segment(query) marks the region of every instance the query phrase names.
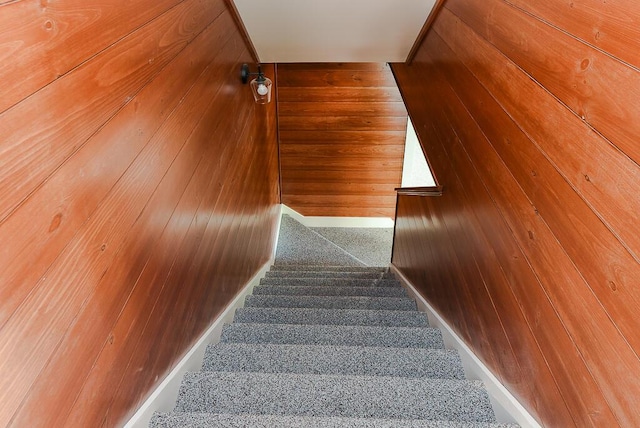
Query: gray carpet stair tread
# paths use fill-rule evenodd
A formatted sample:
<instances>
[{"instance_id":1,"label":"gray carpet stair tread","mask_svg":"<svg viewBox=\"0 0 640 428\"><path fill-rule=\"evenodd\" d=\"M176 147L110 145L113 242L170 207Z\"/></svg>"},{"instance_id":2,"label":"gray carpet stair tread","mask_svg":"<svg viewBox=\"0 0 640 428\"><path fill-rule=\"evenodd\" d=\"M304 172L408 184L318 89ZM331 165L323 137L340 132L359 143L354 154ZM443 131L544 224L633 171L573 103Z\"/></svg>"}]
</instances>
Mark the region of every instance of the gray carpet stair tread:
<instances>
[{"instance_id":1,"label":"gray carpet stair tread","mask_svg":"<svg viewBox=\"0 0 640 428\"><path fill-rule=\"evenodd\" d=\"M304 271L327 272L388 272L388 267L353 266L333 265L329 265L321 266L317 265L295 264L275 264L271 267L270 271L276 272L281 271Z\"/></svg>"},{"instance_id":2,"label":"gray carpet stair tread","mask_svg":"<svg viewBox=\"0 0 640 428\"><path fill-rule=\"evenodd\" d=\"M245 307L263 307L312 308L335 309L355 309L416 311L417 307L415 301L409 297L399 298L355 296L313 296L259 295L251 295L246 297L245 302Z\"/></svg>"},{"instance_id":3,"label":"gray carpet stair tread","mask_svg":"<svg viewBox=\"0 0 640 428\"><path fill-rule=\"evenodd\" d=\"M306 270L296 270L292 269L284 270L271 270L265 273L265 278L284 278L288 277L307 278L343 278L347 277L356 278L369 278L392 279L397 279L396 275L387 268L367 268L356 271L350 270L315 270L311 267Z\"/></svg>"},{"instance_id":4,"label":"gray carpet stair tread","mask_svg":"<svg viewBox=\"0 0 640 428\"><path fill-rule=\"evenodd\" d=\"M454 350L414 348L392 348L302 345L242 344L221 343L208 346L204 359L202 370L206 371L282 373L378 376L392 376L414 378L465 379L465 374L459 354Z\"/></svg>"},{"instance_id":5,"label":"gray carpet stair tread","mask_svg":"<svg viewBox=\"0 0 640 428\"><path fill-rule=\"evenodd\" d=\"M353 326L313 325L233 323L225 325L221 335L221 343L233 343L319 345L358 346L414 348L445 348L440 330L432 328Z\"/></svg>"},{"instance_id":6,"label":"gray carpet stair tread","mask_svg":"<svg viewBox=\"0 0 640 428\"><path fill-rule=\"evenodd\" d=\"M175 411L247 414L262 414L325 417L329 416L396 419L446 420L484 422L495 422L495 417L486 390L480 381L417 379L386 377L274 374L235 372L197 372L185 374L180 390Z\"/></svg>"},{"instance_id":7,"label":"gray carpet stair tread","mask_svg":"<svg viewBox=\"0 0 640 428\"><path fill-rule=\"evenodd\" d=\"M265 285L260 285L253 288L253 294L258 295L306 295L329 296L361 296L384 297L407 297L406 289L400 287L347 287L309 286L287 286Z\"/></svg>"},{"instance_id":8,"label":"gray carpet stair tread","mask_svg":"<svg viewBox=\"0 0 640 428\"><path fill-rule=\"evenodd\" d=\"M260 285L272 285L295 286L331 286L354 287L400 287L399 281L391 279L372 279L350 278L264 278L260 281Z\"/></svg>"},{"instance_id":9,"label":"gray carpet stair tread","mask_svg":"<svg viewBox=\"0 0 640 428\"><path fill-rule=\"evenodd\" d=\"M429 327L427 315L419 312L401 311L363 310L343 309L317 309L295 308L240 308L235 311L234 323L262 323L285 324L308 324L331 325L367 325L391 327Z\"/></svg>"},{"instance_id":10,"label":"gray carpet stair tread","mask_svg":"<svg viewBox=\"0 0 640 428\"><path fill-rule=\"evenodd\" d=\"M264 278L338 278L371 279L379 279L383 277L383 272L371 272L367 271L359 272L333 272L327 271L323 272L313 271L294 271L267 271Z\"/></svg>"},{"instance_id":11,"label":"gray carpet stair tread","mask_svg":"<svg viewBox=\"0 0 640 428\"><path fill-rule=\"evenodd\" d=\"M511 424L444 421L372 419L328 417L323 418L265 415L243 415L200 413L189 413L174 412L170 413L155 413L149 428L289 428L421 428L517 428L517 425Z\"/></svg>"}]
</instances>

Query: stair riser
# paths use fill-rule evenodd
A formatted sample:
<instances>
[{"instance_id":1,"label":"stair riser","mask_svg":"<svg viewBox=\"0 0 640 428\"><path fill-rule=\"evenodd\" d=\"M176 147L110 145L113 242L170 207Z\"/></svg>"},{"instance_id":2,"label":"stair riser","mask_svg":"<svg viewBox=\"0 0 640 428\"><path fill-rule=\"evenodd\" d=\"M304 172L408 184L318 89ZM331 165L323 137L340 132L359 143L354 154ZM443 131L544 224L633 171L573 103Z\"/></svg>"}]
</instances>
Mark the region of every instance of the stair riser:
<instances>
[{"instance_id":1,"label":"stair riser","mask_svg":"<svg viewBox=\"0 0 640 428\"><path fill-rule=\"evenodd\" d=\"M222 343L284 344L305 345L325 345L412 348L444 348L441 332L437 329L427 328L399 328L356 326L281 325L277 324L232 324L224 326L221 338Z\"/></svg>"},{"instance_id":2,"label":"stair riser","mask_svg":"<svg viewBox=\"0 0 640 428\"><path fill-rule=\"evenodd\" d=\"M321 286L317 287L307 286L271 286L263 285L254 287L253 294L258 295L292 295L339 296L359 296L382 297L407 297L406 290L400 287L329 287Z\"/></svg>"},{"instance_id":3,"label":"stair riser","mask_svg":"<svg viewBox=\"0 0 640 428\"><path fill-rule=\"evenodd\" d=\"M260 285L271 285L294 286L328 286L333 287L337 286L342 287L400 287L399 281L386 279L363 279L341 278L264 278L260 281Z\"/></svg>"},{"instance_id":4,"label":"stair riser","mask_svg":"<svg viewBox=\"0 0 640 428\"><path fill-rule=\"evenodd\" d=\"M322 273L310 271L268 271L265 275L266 278L342 278L365 279L381 279L383 274L380 272L322 272Z\"/></svg>"},{"instance_id":5,"label":"stair riser","mask_svg":"<svg viewBox=\"0 0 640 428\"><path fill-rule=\"evenodd\" d=\"M346 309L412 311L416 311L417 307L415 301L409 298L389 298L367 297L342 297L320 296L284 296L262 295L247 296L245 303L245 307L265 307L304 308L333 309Z\"/></svg>"},{"instance_id":6,"label":"stair riser","mask_svg":"<svg viewBox=\"0 0 640 428\"><path fill-rule=\"evenodd\" d=\"M418 312L393 311L349 310L304 309L261 308L240 308L235 312L234 322L239 323L289 324L346 325L398 327L429 327L427 316Z\"/></svg>"},{"instance_id":7,"label":"stair riser","mask_svg":"<svg viewBox=\"0 0 640 428\"><path fill-rule=\"evenodd\" d=\"M388 272L388 268L384 267L353 266L328 266L308 265L286 264L279 265L273 265L270 270L271 272L288 271L303 271L326 272Z\"/></svg>"}]
</instances>

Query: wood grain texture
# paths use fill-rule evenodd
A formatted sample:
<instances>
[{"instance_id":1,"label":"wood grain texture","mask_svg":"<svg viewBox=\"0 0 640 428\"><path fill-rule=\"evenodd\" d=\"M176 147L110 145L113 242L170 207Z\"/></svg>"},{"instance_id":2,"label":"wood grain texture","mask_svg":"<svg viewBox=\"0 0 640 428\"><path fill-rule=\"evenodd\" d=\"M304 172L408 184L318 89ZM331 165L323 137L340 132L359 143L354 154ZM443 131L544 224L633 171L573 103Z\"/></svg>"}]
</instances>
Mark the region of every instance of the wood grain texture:
<instances>
[{"instance_id":1,"label":"wood grain texture","mask_svg":"<svg viewBox=\"0 0 640 428\"><path fill-rule=\"evenodd\" d=\"M342 100L338 102L334 101L327 101L320 103L316 101L293 102L281 101L279 104L279 114L283 116L317 116L326 112L330 112L336 116L346 116L381 117L381 116L406 118L406 110L403 102L346 102Z\"/></svg>"},{"instance_id":2,"label":"wood grain texture","mask_svg":"<svg viewBox=\"0 0 640 428\"><path fill-rule=\"evenodd\" d=\"M530 2L525 0L506 0L506 2L582 40L587 44L595 47L635 67L640 69L640 11L637 4L634 0L618 0L614 2L606 2L598 0L583 0L570 2L556 1Z\"/></svg>"},{"instance_id":3,"label":"wood grain texture","mask_svg":"<svg viewBox=\"0 0 640 428\"><path fill-rule=\"evenodd\" d=\"M395 84L392 74L386 70L379 71L377 70L344 69L338 65L337 69L329 65L318 64L315 70L288 72L288 64L283 64L279 66L279 82L282 87L321 87L328 88L332 87L347 88L393 87Z\"/></svg>"},{"instance_id":4,"label":"wood grain texture","mask_svg":"<svg viewBox=\"0 0 640 428\"><path fill-rule=\"evenodd\" d=\"M400 196L393 261L411 279L544 426L634 426L640 423L636 402L640 394L639 325L633 309L638 305L636 282L640 275L636 230L640 224L636 208L640 172L630 140L638 134L623 118L634 116L637 72L623 56L621 40L636 40L629 21L618 27L621 5L586 0L568 3L549 1L540 2L453 0L447 2L411 65L395 64L393 69L413 121L440 183L446 190L441 198ZM598 44L585 38L586 25L608 29L609 42ZM627 4L630 21L640 11L640 7ZM581 20L588 9L599 21ZM497 349L488 349L482 342L494 342ZM614 24L618 41L610 40ZM424 99L439 99L440 103L424 103Z\"/></svg>"},{"instance_id":5,"label":"wood grain texture","mask_svg":"<svg viewBox=\"0 0 640 428\"><path fill-rule=\"evenodd\" d=\"M133 2L125 0L72 0L63 2L26 0L3 4L0 15L0 79L3 83L2 94L0 98L0 113L64 75L77 66L121 39L127 36L139 27L155 19L163 13L181 3L179 0L161 0L154 2Z\"/></svg>"},{"instance_id":6,"label":"wood grain texture","mask_svg":"<svg viewBox=\"0 0 640 428\"><path fill-rule=\"evenodd\" d=\"M599 302L606 309L604 321L608 316L616 320L615 325L622 333L625 341L634 349L640 347L634 313L638 300L637 290L635 286L636 278L640 277L640 266L634 256L625 245L625 240L621 240L617 230L606 227L610 217L602 217L598 211L587 205L579 192L565 186L555 186L553 182L562 183L560 176L568 160L558 160L554 166L548 165L543 156L536 157L536 150L527 150L528 146L522 146L523 155L515 162L524 162L523 169L530 171L518 177L522 185L529 185L533 203L546 220L563 246L564 250L571 258L588 284L588 290L596 296ZM615 215L632 224L638 224L637 213L629 211L634 203L625 200L626 210L616 210ZM615 390L615 377L611 374L602 378L605 390ZM622 396L614 398L612 405L625 407L629 405ZM613 366L604 363L607 357L603 348L601 371L613 370ZM600 139L601 152L608 152L608 141ZM619 188L627 188L624 176L620 176L617 184ZM539 187L554 188L554 192L538 192ZM564 208L568 205L573 209L569 212ZM622 237L626 237L629 232L625 230ZM522 181L525 177L533 182ZM618 353L624 354L623 348ZM511 161L504 156L506 162ZM630 182L631 186L638 184ZM549 122L548 127L554 126ZM558 176L555 180L552 175ZM469 46L467 41L464 45Z\"/></svg>"},{"instance_id":7,"label":"wood grain texture","mask_svg":"<svg viewBox=\"0 0 640 428\"><path fill-rule=\"evenodd\" d=\"M239 66L252 58L224 1L185 0L166 10L148 7L152 14L144 24L130 29L131 17L118 22L121 28L105 28L105 40L92 40L89 60L75 64L70 71L0 115L0 129L12 137L0 142L3 187L0 234L3 238L0 317L2 406L0 420L1 426L120 426L246 282L270 258L274 240L279 189L275 105L258 106L238 77ZM124 34L103 51L97 48L118 31ZM13 43L12 33L2 33L0 45ZM98 35L105 22L99 19L94 29ZM34 49L34 56L42 55L42 46ZM78 61L72 52L64 61ZM55 99L59 100L53 112L48 110ZM78 16L87 11L76 6Z\"/></svg>"},{"instance_id":8,"label":"wood grain texture","mask_svg":"<svg viewBox=\"0 0 640 428\"><path fill-rule=\"evenodd\" d=\"M338 149L334 149L319 141L314 142L291 140L293 142L280 150L281 152L293 158L299 156L309 156L328 159L335 161L340 161L343 157L347 158L352 156L355 160L359 158L378 157L382 154L390 152L397 156L402 156L403 148L395 145L391 147L387 147L387 145L364 144L342 145ZM394 157L388 161L397 163L398 159Z\"/></svg>"},{"instance_id":9,"label":"wood grain texture","mask_svg":"<svg viewBox=\"0 0 640 428\"><path fill-rule=\"evenodd\" d=\"M105 123L134 98L138 91L152 79L164 67L199 33L220 14L223 9L218 3L208 3L203 7L200 0L190 0L181 3L105 50L100 52L90 61L80 64L73 72L45 87L13 108L0 115L0 127L2 160L0 171L0 222L5 220L8 215L55 170L84 144ZM39 113L36 121L31 114L36 108Z\"/></svg>"},{"instance_id":10,"label":"wood grain texture","mask_svg":"<svg viewBox=\"0 0 640 428\"><path fill-rule=\"evenodd\" d=\"M596 387L592 379L586 378L584 372L588 372L580 356L577 360L571 338L558 334L567 328L554 321L557 316L553 307L545 306L547 290L531 286L539 281L529 267L523 269L520 265L511 263L510 268L516 270L510 273L511 289L520 300L520 304L531 309L529 317L536 321L530 324L537 330L536 340L544 345L547 349L545 357L553 370L559 367L554 376L566 378L560 386L565 390L569 405L576 401L582 406L579 414L587 419L580 424L588 425L605 425L612 420L603 417L612 413L608 409L602 410L602 403L594 404L593 397L572 393L577 389L588 390ZM513 185L513 178L488 143L478 147L476 143L485 140L481 132L471 120L459 121L468 115L458 101L447 105L460 106L449 114L446 120L455 124L455 129L466 143L465 147L470 156L475 156L477 164L476 168L490 176L495 177L495 181L486 181L486 186L492 186L493 197L509 208L503 213L513 230L521 231L521 245L531 248L531 240L535 238L537 242L541 242L541 235L548 235L548 231L536 225L538 216L531 206L531 202L521 194L518 187ZM560 274L552 272L569 272L573 269L568 264L548 270L548 266L558 265L565 256L562 251L547 245L544 250L544 257L539 268L548 272L537 271L537 275L542 275L544 280L541 285L557 283ZM484 208L482 224L490 222L495 224L487 224L485 234L494 243L497 252L509 242L496 231L500 230L500 223L487 214ZM479 196L478 190L483 190L478 177L467 181L467 186L474 190L470 195ZM547 411L549 419L558 420L563 411L555 408L547 410L547 406L539 406L542 412ZM453 166L457 171L467 171L474 168L471 164L460 164L458 158L452 158ZM512 320L518 313L506 312L502 314L505 326L513 326ZM517 245L512 245L506 256L497 259L504 263L509 263ZM550 389L547 393L531 395L534 405L541 397L553 397ZM527 352L520 356L521 362L528 363L531 353ZM552 407L564 399L559 398L550 400ZM491 105L482 97L483 111ZM542 383L536 387L552 388L553 385ZM482 92L469 93L469 97L479 97ZM496 280L483 282L491 286L496 286ZM464 80L464 75L457 73L454 78ZM487 207L487 201L479 202L477 206ZM522 339L522 334L512 337L512 341ZM497 121L500 117L494 114L489 120ZM556 257L558 261L549 261L551 253ZM530 279L523 284L524 288L520 290L518 286L526 279ZM540 378L542 373L537 369L535 377ZM527 229L517 226L524 221ZM506 123L496 123L497 130ZM516 256L515 260L527 260L521 256ZM581 405L580 401L586 401L588 406ZM593 420L589 419L591 413L596 416ZM483 275L492 274L491 269ZM495 295L501 297L504 291ZM473 230L474 235L480 232ZM577 278L574 273L573 282ZM548 242L553 243L553 237ZM484 247L485 252L490 250Z\"/></svg>"},{"instance_id":11,"label":"wood grain texture","mask_svg":"<svg viewBox=\"0 0 640 428\"><path fill-rule=\"evenodd\" d=\"M396 87L364 87L360 88L356 91L349 87L343 88L336 87L329 91L322 87L283 87L278 89L280 97L291 102L303 102L311 100L318 102L324 101L329 102L339 99L345 102L363 103L368 102L376 103L379 102L403 102L400 94Z\"/></svg>"},{"instance_id":12,"label":"wood grain texture","mask_svg":"<svg viewBox=\"0 0 640 428\"><path fill-rule=\"evenodd\" d=\"M348 116L327 116L323 115L313 116L305 116L301 118L297 116L285 116L279 115L279 125L281 130L312 131L360 131L364 132L371 131L376 131L383 132L387 131L406 132L407 122L407 118L392 116L369 117L356 115ZM322 114L331 113L329 112L323 112Z\"/></svg>"},{"instance_id":13,"label":"wood grain texture","mask_svg":"<svg viewBox=\"0 0 640 428\"><path fill-rule=\"evenodd\" d=\"M387 184L397 178L397 172L392 170L383 170L375 171L370 168L365 170L359 169L355 169L349 172L348 181L345 177L345 172L342 170L329 170L321 167L312 169L303 167L299 169L293 170L288 169L282 173L283 183L283 187L289 181L301 183L309 182L318 183L325 183L329 184L333 187L340 187L341 183L346 185L352 183L365 184Z\"/></svg>"},{"instance_id":14,"label":"wood grain texture","mask_svg":"<svg viewBox=\"0 0 640 428\"><path fill-rule=\"evenodd\" d=\"M407 122L406 109L389 68L384 64L359 64L338 63L334 64L278 64L278 108L282 194L282 202L304 215L376 217L394 217L395 189L400 184Z\"/></svg>"},{"instance_id":15,"label":"wood grain texture","mask_svg":"<svg viewBox=\"0 0 640 428\"><path fill-rule=\"evenodd\" d=\"M640 261L640 237L632 230L640 217L618 216L617 212L627 210L631 212L640 210L640 201L635 197L640 191L640 175L636 167L640 160L640 147L637 143L640 127L635 119L640 113L640 107L636 101L640 95L640 73L611 57L581 43L576 43L575 39L536 20L531 19L519 11L498 1L492 7L492 19L501 22L489 31L480 30L489 18L476 10L482 7L479 2L468 0L456 0L448 5L477 32L495 45L502 52L508 52L508 57L566 105L569 110L552 101L544 90L534 85L527 85L535 100L546 99L555 116L564 117L574 123L563 140L571 143L569 148L585 161L582 165L570 164L565 160L568 148L556 148L549 136L535 125L522 126L547 157L559 167L570 182L584 194L589 203L593 204L632 249ZM520 51L514 48L521 42L513 37L516 28L533 35L525 50ZM596 165L605 162L617 173L597 172ZM569 119L571 114L578 116L582 121ZM610 144L603 145L601 136L606 137ZM612 197L608 199L603 194L611 193ZM592 149L600 145L599 151Z\"/></svg>"},{"instance_id":16,"label":"wood grain texture","mask_svg":"<svg viewBox=\"0 0 640 428\"><path fill-rule=\"evenodd\" d=\"M406 130L394 131L316 131L312 130L308 131L300 130L295 131L281 130L280 135L282 139L295 142L297 144L325 144L332 141L341 142L339 141L352 142L344 149L347 150L356 146L364 146L364 148L375 145L397 145L397 140L404 138Z\"/></svg>"}]
</instances>

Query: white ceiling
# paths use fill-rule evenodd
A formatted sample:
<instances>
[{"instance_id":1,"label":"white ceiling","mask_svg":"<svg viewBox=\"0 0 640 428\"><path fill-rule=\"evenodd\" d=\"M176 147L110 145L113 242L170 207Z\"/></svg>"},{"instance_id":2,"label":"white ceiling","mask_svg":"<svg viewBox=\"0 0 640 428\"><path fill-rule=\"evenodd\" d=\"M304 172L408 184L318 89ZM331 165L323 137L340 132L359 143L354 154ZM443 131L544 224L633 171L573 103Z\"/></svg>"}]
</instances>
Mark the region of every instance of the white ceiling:
<instances>
[{"instance_id":1,"label":"white ceiling","mask_svg":"<svg viewBox=\"0 0 640 428\"><path fill-rule=\"evenodd\" d=\"M404 62L435 4L435 0L234 0L238 10L261 61L266 63L307 62Z\"/></svg>"}]
</instances>

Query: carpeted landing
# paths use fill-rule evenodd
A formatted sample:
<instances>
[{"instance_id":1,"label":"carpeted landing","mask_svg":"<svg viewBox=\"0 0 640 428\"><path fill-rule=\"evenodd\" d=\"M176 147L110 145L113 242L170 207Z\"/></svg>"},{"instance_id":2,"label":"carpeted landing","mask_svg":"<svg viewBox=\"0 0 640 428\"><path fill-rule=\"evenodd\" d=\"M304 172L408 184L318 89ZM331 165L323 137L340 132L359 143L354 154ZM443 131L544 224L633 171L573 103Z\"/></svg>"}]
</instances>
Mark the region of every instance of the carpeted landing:
<instances>
[{"instance_id":1,"label":"carpeted landing","mask_svg":"<svg viewBox=\"0 0 640 428\"><path fill-rule=\"evenodd\" d=\"M294 264L321 266L386 266L390 263L393 237L393 228L344 228L340 227L324 228L308 228L299 223L289 216L283 215L276 257L276 264Z\"/></svg>"}]
</instances>

